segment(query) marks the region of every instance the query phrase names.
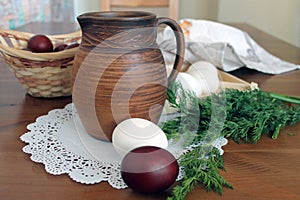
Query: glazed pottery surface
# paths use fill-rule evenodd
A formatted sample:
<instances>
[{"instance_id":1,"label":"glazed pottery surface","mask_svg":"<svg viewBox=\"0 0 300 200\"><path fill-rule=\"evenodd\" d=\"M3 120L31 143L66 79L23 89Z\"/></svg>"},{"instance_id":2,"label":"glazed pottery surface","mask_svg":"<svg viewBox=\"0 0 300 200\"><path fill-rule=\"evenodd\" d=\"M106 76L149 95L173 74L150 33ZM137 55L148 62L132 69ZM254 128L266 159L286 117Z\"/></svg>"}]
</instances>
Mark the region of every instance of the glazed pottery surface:
<instances>
[{"instance_id":1,"label":"glazed pottery surface","mask_svg":"<svg viewBox=\"0 0 300 200\"><path fill-rule=\"evenodd\" d=\"M82 31L82 41L74 61L72 76L73 88L73 100L75 107L84 127L89 134L99 139L111 141L113 131L117 124L126 119L131 118L142 118L157 123L160 117L164 103L167 97L166 91L169 83L174 80L181 68L183 62L184 50L184 40L182 32L179 26L176 22L168 18L157 18L155 14L140 11L126 12L113 11L111 12L95 12L82 14L77 18ZM175 34L177 46L177 52L172 73L167 77L163 56L156 43L157 27L161 24L165 24L171 27Z\"/></svg>"}]
</instances>

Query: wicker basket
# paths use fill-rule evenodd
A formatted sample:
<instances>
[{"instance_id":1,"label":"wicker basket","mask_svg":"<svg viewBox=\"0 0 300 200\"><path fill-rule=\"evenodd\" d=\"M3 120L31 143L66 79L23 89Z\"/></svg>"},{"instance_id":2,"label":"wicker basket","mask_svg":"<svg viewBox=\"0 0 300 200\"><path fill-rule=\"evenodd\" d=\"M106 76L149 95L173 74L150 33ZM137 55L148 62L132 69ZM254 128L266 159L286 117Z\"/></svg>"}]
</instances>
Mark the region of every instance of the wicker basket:
<instances>
[{"instance_id":1,"label":"wicker basket","mask_svg":"<svg viewBox=\"0 0 300 200\"><path fill-rule=\"evenodd\" d=\"M27 92L29 95L36 97L52 97L71 96L71 69L73 64L73 60L78 47L57 52L45 53L34 53L30 51L24 50L27 46L27 41L35 34L9 30L0 29L0 51L4 59ZM70 44L74 42L80 43L81 37L81 32L77 31L69 34L53 35L48 35L54 46L55 47L61 44Z\"/></svg>"}]
</instances>

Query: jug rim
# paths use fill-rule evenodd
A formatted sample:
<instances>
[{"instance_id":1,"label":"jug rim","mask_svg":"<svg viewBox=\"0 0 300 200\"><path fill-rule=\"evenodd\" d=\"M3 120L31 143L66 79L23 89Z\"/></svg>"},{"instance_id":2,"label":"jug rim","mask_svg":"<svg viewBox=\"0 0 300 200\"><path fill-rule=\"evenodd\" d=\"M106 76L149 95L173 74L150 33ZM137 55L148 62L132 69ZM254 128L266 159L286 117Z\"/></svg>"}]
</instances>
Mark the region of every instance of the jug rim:
<instances>
[{"instance_id":1,"label":"jug rim","mask_svg":"<svg viewBox=\"0 0 300 200\"><path fill-rule=\"evenodd\" d=\"M92 18L103 20L119 20L123 21L140 20L144 20L156 18L156 16L154 13L142 11L97 11L95 12L87 12L80 15L76 18L82 19L87 18L91 19Z\"/></svg>"}]
</instances>

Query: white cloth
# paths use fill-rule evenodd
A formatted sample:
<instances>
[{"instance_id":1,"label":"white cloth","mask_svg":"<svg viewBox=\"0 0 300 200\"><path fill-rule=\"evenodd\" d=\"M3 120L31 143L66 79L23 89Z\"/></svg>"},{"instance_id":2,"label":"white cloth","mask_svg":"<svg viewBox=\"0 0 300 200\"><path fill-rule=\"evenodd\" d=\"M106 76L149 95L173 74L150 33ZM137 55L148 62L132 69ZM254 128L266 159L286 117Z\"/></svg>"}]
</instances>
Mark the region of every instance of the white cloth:
<instances>
[{"instance_id":1,"label":"white cloth","mask_svg":"<svg viewBox=\"0 0 300 200\"><path fill-rule=\"evenodd\" d=\"M184 19L179 22L185 34L186 46L185 61L189 63L193 63L197 61L204 60L210 62L219 68L225 71L232 71L245 66L246 67L270 74L278 74L297 69L300 69L300 65L298 65L284 61L272 55L260 46L245 32L233 27L223 24L211 21L190 19ZM174 39L174 35L170 28L167 28L158 35L157 42L162 50L167 63L168 64L172 63L176 46Z\"/></svg>"}]
</instances>

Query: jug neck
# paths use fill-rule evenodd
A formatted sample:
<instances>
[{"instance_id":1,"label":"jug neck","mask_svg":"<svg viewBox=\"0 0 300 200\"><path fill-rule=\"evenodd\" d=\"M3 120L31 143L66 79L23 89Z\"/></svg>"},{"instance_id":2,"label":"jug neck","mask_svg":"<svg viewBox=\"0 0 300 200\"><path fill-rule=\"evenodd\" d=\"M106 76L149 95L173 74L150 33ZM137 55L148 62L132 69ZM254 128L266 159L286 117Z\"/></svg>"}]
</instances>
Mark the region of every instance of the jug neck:
<instances>
[{"instance_id":1,"label":"jug neck","mask_svg":"<svg viewBox=\"0 0 300 200\"><path fill-rule=\"evenodd\" d=\"M156 40L157 33L156 28L156 15L151 13L143 12L123 12L114 11L110 12L98 12L86 13L77 17L79 23L82 31L82 47L94 47L96 46L104 48L104 47L111 48L136 48L149 47L154 45Z\"/></svg>"}]
</instances>

